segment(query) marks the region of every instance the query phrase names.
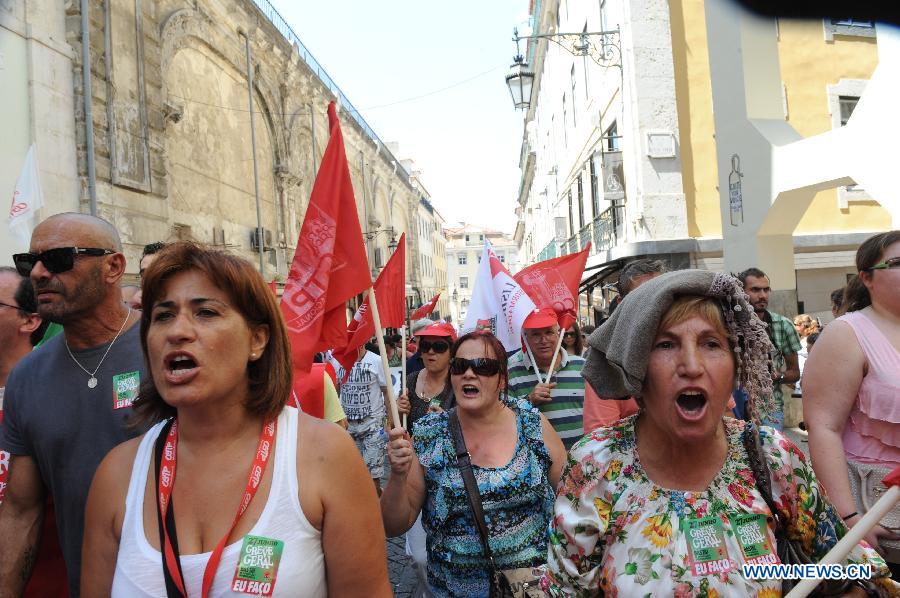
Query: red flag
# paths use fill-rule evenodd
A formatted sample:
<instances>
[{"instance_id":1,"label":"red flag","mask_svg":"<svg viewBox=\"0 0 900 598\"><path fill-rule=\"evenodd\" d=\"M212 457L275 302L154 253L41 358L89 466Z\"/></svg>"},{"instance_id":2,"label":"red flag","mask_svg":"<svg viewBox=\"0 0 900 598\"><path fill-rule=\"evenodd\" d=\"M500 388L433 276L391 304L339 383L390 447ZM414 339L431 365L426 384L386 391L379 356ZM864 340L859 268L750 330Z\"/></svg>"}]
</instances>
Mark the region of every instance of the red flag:
<instances>
[{"instance_id":1,"label":"red flag","mask_svg":"<svg viewBox=\"0 0 900 598\"><path fill-rule=\"evenodd\" d=\"M534 301L539 308L550 307L557 313L561 328L568 329L576 320L578 290L591 245L589 244L580 252L539 262L528 267L516 274L514 278Z\"/></svg>"},{"instance_id":2,"label":"red flag","mask_svg":"<svg viewBox=\"0 0 900 598\"><path fill-rule=\"evenodd\" d=\"M309 371L314 353L330 348L341 348L347 343L345 302L370 286L371 282L341 130L334 103L328 105L330 136L313 188L294 257L282 297L281 308L290 334L294 367L303 371Z\"/></svg>"},{"instance_id":3,"label":"red flag","mask_svg":"<svg viewBox=\"0 0 900 598\"><path fill-rule=\"evenodd\" d=\"M435 308L440 295L440 293L438 293L427 303L423 305L411 313L409 319L414 321L425 317L432 313Z\"/></svg>"},{"instance_id":4,"label":"red flag","mask_svg":"<svg viewBox=\"0 0 900 598\"><path fill-rule=\"evenodd\" d=\"M397 247L373 285L381 323L384 328L398 328L403 326L405 322L405 232L399 240ZM368 295L357 311L347 330L347 342L344 348L333 352L334 357L344 369L346 378L356 359L358 348L366 343L376 332L374 322L369 308L370 304Z\"/></svg>"},{"instance_id":5,"label":"red flag","mask_svg":"<svg viewBox=\"0 0 900 598\"><path fill-rule=\"evenodd\" d=\"M336 387L336 376L333 366L329 363L313 363L310 372L295 370L292 385L294 406L306 413L320 419L324 418L324 375L329 376Z\"/></svg>"},{"instance_id":6,"label":"red flag","mask_svg":"<svg viewBox=\"0 0 900 598\"><path fill-rule=\"evenodd\" d=\"M269 284L270 288L272 292L273 296L277 297L277 284L275 279L273 279Z\"/></svg>"}]
</instances>

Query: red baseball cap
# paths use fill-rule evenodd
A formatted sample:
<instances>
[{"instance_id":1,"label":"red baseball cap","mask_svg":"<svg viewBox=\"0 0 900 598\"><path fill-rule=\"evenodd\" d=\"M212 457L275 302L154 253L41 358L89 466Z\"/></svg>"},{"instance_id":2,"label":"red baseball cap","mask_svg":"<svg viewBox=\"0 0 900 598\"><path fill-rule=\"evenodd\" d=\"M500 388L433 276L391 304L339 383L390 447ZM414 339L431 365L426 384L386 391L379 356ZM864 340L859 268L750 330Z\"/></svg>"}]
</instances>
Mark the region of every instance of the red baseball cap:
<instances>
[{"instance_id":1,"label":"red baseball cap","mask_svg":"<svg viewBox=\"0 0 900 598\"><path fill-rule=\"evenodd\" d=\"M456 332L452 325L446 322L437 322L426 327L420 329L416 331L415 336L437 336L450 337L455 342L457 338Z\"/></svg>"},{"instance_id":2,"label":"red baseball cap","mask_svg":"<svg viewBox=\"0 0 900 598\"><path fill-rule=\"evenodd\" d=\"M532 311L525 320L523 324L523 328L534 329L544 328L556 325L558 324L558 319L556 313L552 308L544 307Z\"/></svg>"}]
</instances>

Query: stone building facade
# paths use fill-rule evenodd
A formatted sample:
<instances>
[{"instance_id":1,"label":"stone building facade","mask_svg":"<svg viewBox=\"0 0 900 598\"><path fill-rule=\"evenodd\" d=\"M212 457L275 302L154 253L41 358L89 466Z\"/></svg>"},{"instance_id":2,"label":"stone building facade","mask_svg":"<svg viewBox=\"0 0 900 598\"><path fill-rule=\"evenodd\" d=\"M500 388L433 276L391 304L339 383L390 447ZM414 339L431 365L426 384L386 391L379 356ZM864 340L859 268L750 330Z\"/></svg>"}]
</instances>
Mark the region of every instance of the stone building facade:
<instances>
[{"instance_id":1,"label":"stone building facade","mask_svg":"<svg viewBox=\"0 0 900 598\"><path fill-rule=\"evenodd\" d=\"M89 0L91 93L97 214L111 221L122 233L130 273L135 274L143 244L187 238L229 249L256 263L259 258L254 163L257 169L265 276L270 279L287 276L318 164L329 138L326 111L329 101L337 100L360 220L373 269L376 255L388 256L390 240L409 230L419 208L420 195L406 170L266 0ZM64 74L71 87L75 149L70 151L75 184L60 190L40 216L67 210L90 212L91 204L81 51L82 36L80 2L55 3L39 0L49 22L64 23L66 58L72 70ZM252 97L256 144L254 157L248 91L248 45L254 72ZM38 122L52 117L38 108L31 117ZM65 94L66 81L58 85Z\"/></svg>"}]
</instances>

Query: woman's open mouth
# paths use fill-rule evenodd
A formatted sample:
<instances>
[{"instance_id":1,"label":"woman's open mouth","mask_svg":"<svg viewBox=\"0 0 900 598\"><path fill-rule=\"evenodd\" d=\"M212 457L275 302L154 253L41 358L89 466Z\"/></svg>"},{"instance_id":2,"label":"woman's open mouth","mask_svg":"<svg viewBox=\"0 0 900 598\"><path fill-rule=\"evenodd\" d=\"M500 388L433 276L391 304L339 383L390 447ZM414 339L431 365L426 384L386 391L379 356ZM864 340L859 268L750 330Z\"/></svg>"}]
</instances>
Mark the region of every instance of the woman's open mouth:
<instances>
[{"instance_id":1,"label":"woman's open mouth","mask_svg":"<svg viewBox=\"0 0 900 598\"><path fill-rule=\"evenodd\" d=\"M166 378L169 383L176 384L184 383L192 379L198 368L196 361L192 357L185 355L177 355L166 361L165 374Z\"/></svg>"},{"instance_id":2,"label":"woman's open mouth","mask_svg":"<svg viewBox=\"0 0 900 598\"><path fill-rule=\"evenodd\" d=\"M701 419L705 413L708 401L703 392L698 390L688 390L678 395L676 402L677 409L682 418L693 421Z\"/></svg>"},{"instance_id":3,"label":"woman's open mouth","mask_svg":"<svg viewBox=\"0 0 900 598\"><path fill-rule=\"evenodd\" d=\"M471 398L475 397L479 394L479 390L477 386L469 384L464 384L462 387L462 392L464 397Z\"/></svg>"}]
</instances>

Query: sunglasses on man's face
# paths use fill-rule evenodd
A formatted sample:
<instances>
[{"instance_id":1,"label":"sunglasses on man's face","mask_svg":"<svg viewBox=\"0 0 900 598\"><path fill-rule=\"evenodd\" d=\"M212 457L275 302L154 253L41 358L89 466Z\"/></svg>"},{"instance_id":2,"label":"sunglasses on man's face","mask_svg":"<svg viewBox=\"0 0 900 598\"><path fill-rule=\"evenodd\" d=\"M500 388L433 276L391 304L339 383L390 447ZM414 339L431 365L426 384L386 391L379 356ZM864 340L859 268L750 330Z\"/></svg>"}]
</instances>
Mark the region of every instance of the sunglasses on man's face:
<instances>
[{"instance_id":1,"label":"sunglasses on man's face","mask_svg":"<svg viewBox=\"0 0 900 598\"><path fill-rule=\"evenodd\" d=\"M891 269L896 269L900 268L900 257L895 257L886 260L883 262L871 266L868 270Z\"/></svg>"},{"instance_id":2,"label":"sunglasses on man's face","mask_svg":"<svg viewBox=\"0 0 900 598\"><path fill-rule=\"evenodd\" d=\"M71 270L74 266L75 257L79 255L97 257L117 253L113 250L97 248L62 247L50 249L39 253L22 253L13 255L14 264L19 274L25 277L30 276L32 269L40 261L50 273L57 274Z\"/></svg>"},{"instance_id":3,"label":"sunglasses on man's face","mask_svg":"<svg viewBox=\"0 0 900 598\"><path fill-rule=\"evenodd\" d=\"M463 359L465 358L453 358L450 363L450 373L453 375L462 375L471 368L476 375L483 376L493 376L498 374L501 368L501 364L498 360L489 358Z\"/></svg>"},{"instance_id":4,"label":"sunglasses on man's face","mask_svg":"<svg viewBox=\"0 0 900 598\"><path fill-rule=\"evenodd\" d=\"M431 349L434 353L441 354L447 352L450 347L450 343L444 340L430 341L423 340L419 342L419 349L422 354L426 353Z\"/></svg>"}]
</instances>

